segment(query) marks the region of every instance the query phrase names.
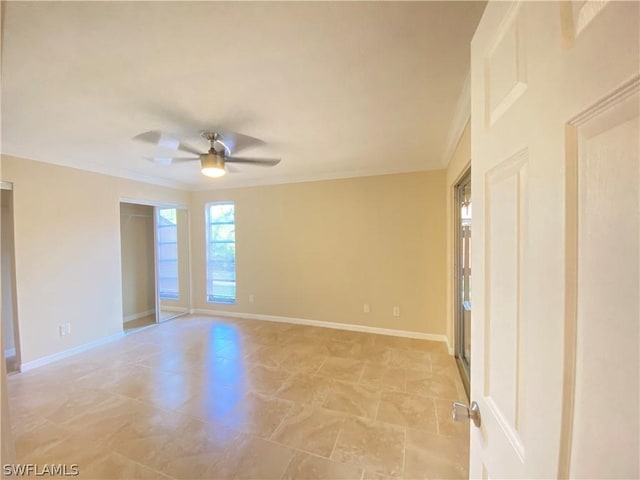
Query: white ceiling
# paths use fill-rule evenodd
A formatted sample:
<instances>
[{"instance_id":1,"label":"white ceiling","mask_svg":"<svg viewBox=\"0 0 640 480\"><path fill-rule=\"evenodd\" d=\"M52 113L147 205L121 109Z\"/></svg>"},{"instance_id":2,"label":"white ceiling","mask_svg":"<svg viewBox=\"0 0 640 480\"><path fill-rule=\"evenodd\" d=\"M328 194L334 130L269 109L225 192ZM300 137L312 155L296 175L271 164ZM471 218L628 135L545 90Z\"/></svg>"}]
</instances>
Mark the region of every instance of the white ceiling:
<instances>
[{"instance_id":1,"label":"white ceiling","mask_svg":"<svg viewBox=\"0 0 640 480\"><path fill-rule=\"evenodd\" d=\"M183 188L198 189L423 170L445 167L449 134L469 67L469 43L486 3L482 2L96 2L3 2L2 75L2 153ZM268 146L241 152L242 156L279 156L283 161L273 169L239 165L240 172L214 180L200 175L198 162L169 166L157 165L144 158L154 155L154 148L131 139L139 133L155 129L192 134L194 147L207 148L197 140L197 132L213 127L239 132L265 140Z\"/></svg>"}]
</instances>

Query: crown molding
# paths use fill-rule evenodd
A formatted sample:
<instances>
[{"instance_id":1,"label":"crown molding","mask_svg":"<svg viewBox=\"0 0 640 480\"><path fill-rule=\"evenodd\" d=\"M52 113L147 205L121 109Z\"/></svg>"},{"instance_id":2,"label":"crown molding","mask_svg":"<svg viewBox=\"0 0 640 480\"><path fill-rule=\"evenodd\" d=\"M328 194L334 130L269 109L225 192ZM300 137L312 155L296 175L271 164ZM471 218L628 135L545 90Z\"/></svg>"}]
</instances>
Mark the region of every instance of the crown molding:
<instances>
[{"instance_id":1,"label":"crown molding","mask_svg":"<svg viewBox=\"0 0 640 480\"><path fill-rule=\"evenodd\" d=\"M364 169L348 171L295 176L288 176L260 179L234 180L229 183L201 184L185 183L158 177L144 175L137 172L124 169L115 169L89 162L85 163L82 168L69 163L57 162L45 162L7 153L1 154L18 159L40 162L83 171L106 175L122 179L136 181L190 192L199 191L224 190L251 187L300 183L357 178L401 174L417 173L438 170L446 167L437 166L432 168L413 168L399 169L395 168L381 169ZM465 124L463 123L458 138L462 132Z\"/></svg>"},{"instance_id":2,"label":"crown molding","mask_svg":"<svg viewBox=\"0 0 640 480\"><path fill-rule=\"evenodd\" d=\"M176 189L188 191L193 190L194 185L163 178L145 175L128 169L114 168L88 161L83 163L82 168L69 162L47 161L32 159L21 155L8 152L1 152L1 156L11 157L20 160L24 160L48 164L83 171L105 175L121 179L130 180Z\"/></svg>"},{"instance_id":3,"label":"crown molding","mask_svg":"<svg viewBox=\"0 0 640 480\"><path fill-rule=\"evenodd\" d=\"M302 183L333 180L379 176L387 175L417 173L438 170L442 170L442 166L433 168L417 169L390 169L368 170L362 170L334 173L325 173L310 175L280 177L268 179L252 179L231 184L209 185L202 185L192 186L191 191L227 190L231 189L262 186Z\"/></svg>"},{"instance_id":4,"label":"crown molding","mask_svg":"<svg viewBox=\"0 0 640 480\"><path fill-rule=\"evenodd\" d=\"M470 81L470 72L466 77L460 93L452 121L449 130L446 146L443 157L443 163L442 168L446 168L450 161L462 135L464 129L470 118L471 108Z\"/></svg>"}]
</instances>

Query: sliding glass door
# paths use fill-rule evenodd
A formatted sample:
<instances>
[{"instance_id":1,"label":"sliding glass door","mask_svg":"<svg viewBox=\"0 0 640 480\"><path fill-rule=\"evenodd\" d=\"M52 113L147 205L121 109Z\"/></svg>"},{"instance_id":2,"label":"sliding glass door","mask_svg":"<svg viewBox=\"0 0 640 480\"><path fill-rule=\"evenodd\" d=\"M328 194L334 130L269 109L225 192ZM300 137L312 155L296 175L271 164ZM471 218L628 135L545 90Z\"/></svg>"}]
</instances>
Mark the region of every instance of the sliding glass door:
<instances>
[{"instance_id":1,"label":"sliding glass door","mask_svg":"<svg viewBox=\"0 0 640 480\"><path fill-rule=\"evenodd\" d=\"M471 281L472 274L470 257L472 234L471 174L469 170L457 185L455 191L455 205L454 212L455 216L456 242L455 283L456 307L455 311L456 341L455 355L465 384L465 388L469 394L470 363L471 351L471 306L472 302Z\"/></svg>"}]
</instances>

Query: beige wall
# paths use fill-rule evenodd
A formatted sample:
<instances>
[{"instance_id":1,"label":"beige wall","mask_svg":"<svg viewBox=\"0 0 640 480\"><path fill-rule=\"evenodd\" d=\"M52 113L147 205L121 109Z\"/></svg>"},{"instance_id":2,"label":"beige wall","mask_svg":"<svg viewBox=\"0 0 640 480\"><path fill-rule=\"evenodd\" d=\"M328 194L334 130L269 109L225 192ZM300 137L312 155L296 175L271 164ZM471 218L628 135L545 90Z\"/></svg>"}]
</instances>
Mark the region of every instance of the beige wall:
<instances>
[{"instance_id":1,"label":"beige wall","mask_svg":"<svg viewBox=\"0 0 640 480\"><path fill-rule=\"evenodd\" d=\"M24 363L121 332L123 311L120 230L120 200L190 205L193 300L195 308L293 317L435 334L446 334L446 171L437 171L191 193L29 160L3 156L2 179L14 183L17 300ZM238 291L236 305L208 304L205 299L204 211L207 201L228 200L236 201ZM59 324L71 322L71 335L59 337ZM391 314L395 304L402 310L398 319ZM371 311L365 315L362 304L369 303ZM255 294L255 303L249 303L249 294Z\"/></svg>"},{"instance_id":2,"label":"beige wall","mask_svg":"<svg viewBox=\"0 0 640 480\"><path fill-rule=\"evenodd\" d=\"M120 203L120 212L121 253L122 259L121 265L123 310L124 321L135 319L133 317L155 312L155 270L154 247L154 208L150 206L125 203Z\"/></svg>"},{"instance_id":3,"label":"beige wall","mask_svg":"<svg viewBox=\"0 0 640 480\"><path fill-rule=\"evenodd\" d=\"M446 303L447 335L451 347L453 348L455 331L454 324L454 252L454 245L455 237L454 230L455 226L453 220L454 215L453 208L455 187L460 179L470 166L471 158L471 140L470 123L468 121L446 171L446 223L447 241L446 239L447 250L446 254L447 262L446 270L447 274L447 299Z\"/></svg>"},{"instance_id":4,"label":"beige wall","mask_svg":"<svg viewBox=\"0 0 640 480\"><path fill-rule=\"evenodd\" d=\"M34 161L2 156L2 180L14 182L14 217L17 301L22 348L22 361L27 362L118 333L122 331L122 286L120 260L120 224L119 205L122 197L186 205L190 199L188 193L157 186ZM71 322L71 335L59 337L59 325L64 322Z\"/></svg>"},{"instance_id":5,"label":"beige wall","mask_svg":"<svg viewBox=\"0 0 640 480\"><path fill-rule=\"evenodd\" d=\"M445 301L446 283L445 170L293 184L198 192L192 194L191 212L192 228L193 302L196 309L210 309L291 317L436 334L446 334ZM205 295L205 203L224 200L235 201L236 208L237 302L232 306L207 303ZM392 317L393 306L400 306L400 318ZM363 313L363 303L370 303L370 314ZM249 303L249 294L255 294L255 303Z\"/></svg>"}]
</instances>

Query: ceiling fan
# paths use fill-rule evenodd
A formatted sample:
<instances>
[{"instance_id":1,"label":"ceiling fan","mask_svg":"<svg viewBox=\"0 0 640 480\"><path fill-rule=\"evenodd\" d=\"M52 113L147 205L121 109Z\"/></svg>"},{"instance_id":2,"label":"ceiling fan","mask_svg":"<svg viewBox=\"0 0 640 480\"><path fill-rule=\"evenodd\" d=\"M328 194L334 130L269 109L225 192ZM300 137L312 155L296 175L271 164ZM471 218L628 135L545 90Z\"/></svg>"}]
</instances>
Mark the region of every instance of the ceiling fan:
<instances>
[{"instance_id":1,"label":"ceiling fan","mask_svg":"<svg viewBox=\"0 0 640 480\"><path fill-rule=\"evenodd\" d=\"M181 142L174 137L166 133L158 131L150 131L138 135L133 139L154 144L165 152L170 151L181 151L193 154L193 157L155 156L150 160L160 164L169 165L175 163L199 160L201 164L201 171L204 175L215 178L223 176L228 171L234 171L228 168L226 164L249 164L270 167L277 165L281 159L251 158L232 156L233 152L252 146L264 144L263 141L249 136L231 132L204 131L200 135L210 143L209 152L203 153Z\"/></svg>"}]
</instances>

